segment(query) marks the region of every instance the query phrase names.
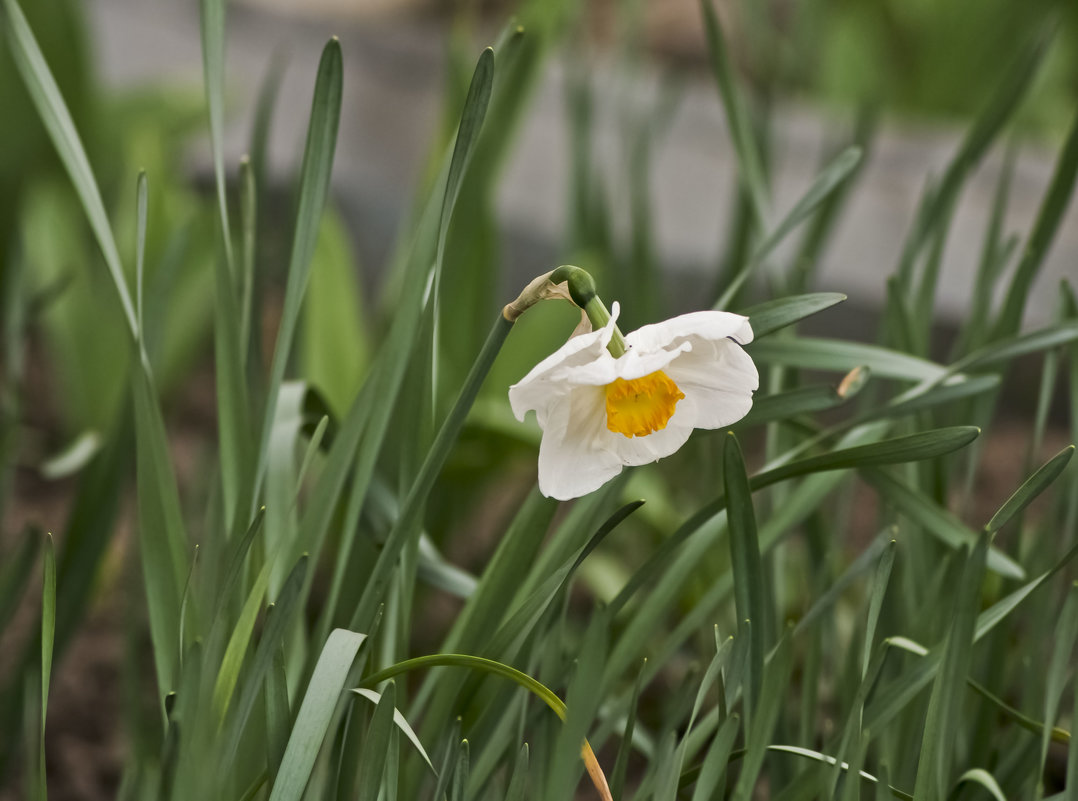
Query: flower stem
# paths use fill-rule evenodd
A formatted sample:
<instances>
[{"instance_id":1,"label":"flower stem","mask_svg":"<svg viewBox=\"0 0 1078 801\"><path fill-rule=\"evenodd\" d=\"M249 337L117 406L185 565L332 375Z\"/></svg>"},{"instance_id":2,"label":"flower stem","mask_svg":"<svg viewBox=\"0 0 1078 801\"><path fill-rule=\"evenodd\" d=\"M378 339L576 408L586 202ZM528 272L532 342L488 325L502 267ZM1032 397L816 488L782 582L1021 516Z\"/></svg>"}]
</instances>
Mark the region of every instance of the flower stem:
<instances>
[{"instance_id":1,"label":"flower stem","mask_svg":"<svg viewBox=\"0 0 1078 801\"><path fill-rule=\"evenodd\" d=\"M597 294L594 280L588 272L573 265L562 265L551 273L550 282L558 284L566 281L572 301L585 312L594 329L604 328L609 322L611 315L603 302ZM621 331L615 324L613 328L613 334L607 347L613 357L618 358L627 352L628 346Z\"/></svg>"},{"instance_id":2,"label":"flower stem","mask_svg":"<svg viewBox=\"0 0 1078 801\"><path fill-rule=\"evenodd\" d=\"M596 294L587 303L583 308L595 330L605 327L610 319L610 314L605 305ZM614 324L612 335L607 347L613 358L618 358L627 352L628 346L619 328Z\"/></svg>"}]
</instances>

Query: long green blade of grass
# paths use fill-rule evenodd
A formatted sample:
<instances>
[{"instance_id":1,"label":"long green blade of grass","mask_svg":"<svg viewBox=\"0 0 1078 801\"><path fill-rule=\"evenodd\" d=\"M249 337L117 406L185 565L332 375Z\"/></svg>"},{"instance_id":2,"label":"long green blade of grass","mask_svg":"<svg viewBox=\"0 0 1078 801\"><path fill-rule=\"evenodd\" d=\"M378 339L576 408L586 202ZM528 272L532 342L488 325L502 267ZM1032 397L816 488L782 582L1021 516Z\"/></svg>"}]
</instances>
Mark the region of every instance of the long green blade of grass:
<instances>
[{"instance_id":1,"label":"long green blade of grass","mask_svg":"<svg viewBox=\"0 0 1078 801\"><path fill-rule=\"evenodd\" d=\"M783 637L766 668L762 683L759 708L752 723L747 725L746 750L744 763L731 797L736 801L746 801L754 796L754 788L774 729L782 706L783 688L787 685L792 664L792 649L789 637Z\"/></svg>"},{"instance_id":2,"label":"long green blade of grass","mask_svg":"<svg viewBox=\"0 0 1078 801\"><path fill-rule=\"evenodd\" d=\"M233 255L227 202L223 136L224 116L225 30L226 25L225 0L200 0L200 27L204 83L207 102L211 146L222 243L230 281L235 281L236 273Z\"/></svg>"},{"instance_id":3,"label":"long green blade of grass","mask_svg":"<svg viewBox=\"0 0 1078 801\"><path fill-rule=\"evenodd\" d=\"M391 679L384 686L377 704L368 730L364 748L359 756L358 777L359 784L356 798L360 801L377 801L384 774L387 768L386 763L391 730L394 722L395 684ZM352 754L345 757L352 758Z\"/></svg>"},{"instance_id":4,"label":"long green blade of grass","mask_svg":"<svg viewBox=\"0 0 1078 801\"><path fill-rule=\"evenodd\" d=\"M398 710L394 709L393 722L406 737L423 760L433 773L435 769L424 747L405 717ZM353 688L352 692L376 705L381 702L382 695L372 690L361 688Z\"/></svg>"},{"instance_id":5,"label":"long green blade of grass","mask_svg":"<svg viewBox=\"0 0 1078 801\"><path fill-rule=\"evenodd\" d=\"M963 689L972 661L972 651L980 592L988 549L988 534L982 534L976 546L965 561L962 577L954 601L952 621L943 645L942 657L928 706L914 792L916 798L944 798L951 785L950 775L954 749L954 739L959 729Z\"/></svg>"},{"instance_id":6,"label":"long green blade of grass","mask_svg":"<svg viewBox=\"0 0 1078 801\"><path fill-rule=\"evenodd\" d=\"M823 471L838 470L861 466L903 462L934 458L964 447L979 435L979 430L969 426L935 430L838 450L776 467L750 477L750 486L755 491L791 478ZM702 526L726 508L726 497L722 496L701 508L691 516L653 552L646 563L637 570L610 604L613 613L617 614L640 588L663 569L682 544Z\"/></svg>"},{"instance_id":7,"label":"long green blade of grass","mask_svg":"<svg viewBox=\"0 0 1078 801\"><path fill-rule=\"evenodd\" d=\"M1075 450L1075 445L1069 445L1057 454L1024 481L1020 487L1002 505L985 526L986 531L993 533L997 531L1032 502L1054 482L1067 466Z\"/></svg>"},{"instance_id":8,"label":"long green blade of grass","mask_svg":"<svg viewBox=\"0 0 1078 801\"><path fill-rule=\"evenodd\" d=\"M753 330L754 337L758 339L808 317L816 314L846 300L847 296L840 293L821 292L774 299L739 311L738 313L748 317Z\"/></svg>"},{"instance_id":9,"label":"long green blade of grass","mask_svg":"<svg viewBox=\"0 0 1078 801\"><path fill-rule=\"evenodd\" d=\"M744 697L746 727L751 731L755 722L753 713L760 696L764 670L764 657L770 647L771 617L770 607L765 599L766 590L750 487L740 447L733 433L727 436L724 448L724 466L723 479L727 502L727 517L730 530L730 552L733 571L737 621L752 620L747 689Z\"/></svg>"},{"instance_id":10,"label":"long green blade of grass","mask_svg":"<svg viewBox=\"0 0 1078 801\"><path fill-rule=\"evenodd\" d=\"M334 37L324 47L318 69L299 185L299 198L281 320L266 392L266 406L262 423L254 481L255 490L249 500L251 517L257 507L268 458L269 444L280 388L290 356L323 210L329 195L330 181L341 111L343 72L340 42Z\"/></svg>"},{"instance_id":11,"label":"long green blade of grass","mask_svg":"<svg viewBox=\"0 0 1078 801\"><path fill-rule=\"evenodd\" d=\"M1010 336L1019 330L1029 291L1063 219L1071 198L1078 173L1078 110L1076 110L1069 134L1057 163L1056 168L1019 263L1005 296L1004 306L1000 313L993 332L996 338Z\"/></svg>"},{"instance_id":12,"label":"long green blade of grass","mask_svg":"<svg viewBox=\"0 0 1078 801\"><path fill-rule=\"evenodd\" d=\"M854 172L861 159L861 150L855 146L847 149L821 172L793 207L753 251L745 265L734 277L714 305L716 309L724 308L730 304L752 272L771 252Z\"/></svg>"},{"instance_id":13,"label":"long green blade of grass","mask_svg":"<svg viewBox=\"0 0 1078 801\"><path fill-rule=\"evenodd\" d=\"M40 717L40 735L38 761L38 797L44 801L47 797L45 739L48 699L52 667L56 617L56 560L53 539L50 533L46 538L43 555L43 576L42 597L40 698L41 702Z\"/></svg>"},{"instance_id":14,"label":"long green blade of grass","mask_svg":"<svg viewBox=\"0 0 1078 801\"><path fill-rule=\"evenodd\" d=\"M908 381L939 381L948 375L948 369L932 362L894 350L877 346L830 339L800 337L795 339L768 339L753 342L746 348L756 361L798 368L836 371L846 373L858 366L868 366L874 375Z\"/></svg>"},{"instance_id":15,"label":"long green blade of grass","mask_svg":"<svg viewBox=\"0 0 1078 801\"><path fill-rule=\"evenodd\" d=\"M328 733L329 726L345 685L347 676L366 635L341 629L333 631L323 647L300 708L279 770L270 795L270 801L299 801L306 787L323 741ZM393 693L383 695L386 711L387 725L392 725Z\"/></svg>"},{"instance_id":16,"label":"long green blade of grass","mask_svg":"<svg viewBox=\"0 0 1078 801\"><path fill-rule=\"evenodd\" d=\"M743 100L734 80L734 75L727 51L724 35L717 15L710 0L701 0L701 9L704 20L711 67L717 82L735 152L738 159L741 183L750 199L757 227L762 230L767 226L769 206L768 199L769 194L758 144L753 132L753 127Z\"/></svg>"},{"instance_id":17,"label":"long green blade of grass","mask_svg":"<svg viewBox=\"0 0 1078 801\"><path fill-rule=\"evenodd\" d=\"M74 185L105 261L118 295L125 321L133 340L138 332L136 314L112 231L96 181L80 137L54 77L18 3L14 0L2 0L6 21L3 27L15 64L34 105Z\"/></svg>"},{"instance_id":18,"label":"long green blade of grass","mask_svg":"<svg viewBox=\"0 0 1078 801\"><path fill-rule=\"evenodd\" d=\"M1071 583L1055 631L1055 641L1046 676L1043 707L1044 723L1042 727L1039 763L1042 769L1037 773L1043 783L1044 768L1053 734L1053 729L1069 673L1073 683L1073 654L1075 642L1078 637L1078 583ZM1071 720L1072 728L1078 725L1078 721ZM1038 795L1042 794L1039 786Z\"/></svg>"},{"instance_id":19,"label":"long green blade of grass","mask_svg":"<svg viewBox=\"0 0 1078 801\"><path fill-rule=\"evenodd\" d=\"M915 522L952 549L964 546L972 547L977 542L977 535L953 514L898 478L877 470L863 470L861 476L880 493L881 499L890 504L911 520ZM1020 580L1025 579L1025 572L1021 565L994 547L989 550L988 568L1005 577Z\"/></svg>"}]
</instances>

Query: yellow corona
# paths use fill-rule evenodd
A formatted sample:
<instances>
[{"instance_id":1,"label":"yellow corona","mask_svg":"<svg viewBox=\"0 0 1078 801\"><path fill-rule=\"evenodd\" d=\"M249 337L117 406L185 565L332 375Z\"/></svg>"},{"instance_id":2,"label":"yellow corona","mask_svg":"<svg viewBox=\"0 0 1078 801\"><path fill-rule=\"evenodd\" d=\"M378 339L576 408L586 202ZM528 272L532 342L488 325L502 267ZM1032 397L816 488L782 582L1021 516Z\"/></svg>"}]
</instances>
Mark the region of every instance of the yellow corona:
<instances>
[{"instance_id":1,"label":"yellow corona","mask_svg":"<svg viewBox=\"0 0 1078 801\"><path fill-rule=\"evenodd\" d=\"M678 401L686 397L664 371L660 370L642 377L629 380L619 378L605 387L607 426L610 431L622 434L626 437L642 437L663 429L673 415Z\"/></svg>"}]
</instances>

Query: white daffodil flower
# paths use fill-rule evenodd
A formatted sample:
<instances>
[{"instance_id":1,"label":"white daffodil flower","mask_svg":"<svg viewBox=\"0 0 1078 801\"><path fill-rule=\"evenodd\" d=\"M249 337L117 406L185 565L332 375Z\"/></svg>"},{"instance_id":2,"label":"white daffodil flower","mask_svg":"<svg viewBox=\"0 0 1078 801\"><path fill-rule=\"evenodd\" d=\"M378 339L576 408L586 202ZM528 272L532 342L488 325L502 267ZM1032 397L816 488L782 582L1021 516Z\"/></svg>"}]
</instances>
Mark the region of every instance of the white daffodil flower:
<instances>
[{"instance_id":1,"label":"white daffodil flower","mask_svg":"<svg viewBox=\"0 0 1078 801\"><path fill-rule=\"evenodd\" d=\"M534 410L543 433L538 462L539 491L562 501L590 493L621 472L623 467L650 463L674 453L686 442L694 428L713 429L731 425L749 412L759 381L757 368L741 346L752 341L753 333L747 317L719 311L694 312L640 328L624 337L628 350L616 359L608 350L620 307L615 302L609 322L600 329L576 336L540 363L508 391L516 419L523 421L528 410Z\"/></svg>"}]
</instances>

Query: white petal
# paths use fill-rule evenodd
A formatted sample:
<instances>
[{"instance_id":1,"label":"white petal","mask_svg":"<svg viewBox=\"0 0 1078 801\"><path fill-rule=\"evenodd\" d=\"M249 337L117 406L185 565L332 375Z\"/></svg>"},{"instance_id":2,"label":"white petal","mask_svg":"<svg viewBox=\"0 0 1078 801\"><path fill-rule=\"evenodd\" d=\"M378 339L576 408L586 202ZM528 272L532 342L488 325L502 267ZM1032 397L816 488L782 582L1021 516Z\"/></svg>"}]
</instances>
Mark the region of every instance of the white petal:
<instances>
[{"instance_id":1,"label":"white petal","mask_svg":"<svg viewBox=\"0 0 1078 801\"><path fill-rule=\"evenodd\" d=\"M693 427L690 415L684 414L681 409L682 400L665 428L642 437L627 437L620 433L611 431L605 427L605 414L603 421L603 431L600 437L601 446L617 456L619 462L627 466L633 466L651 463L670 455L682 447L692 433Z\"/></svg>"},{"instance_id":2,"label":"white petal","mask_svg":"<svg viewBox=\"0 0 1078 801\"><path fill-rule=\"evenodd\" d=\"M676 415L683 412L691 419L691 425L698 428L711 429L729 426L746 415L752 406L752 394L759 386L758 372L750 357L735 343L728 339L715 342L697 342L692 350L683 354L666 368L666 373L678 386L686 397L678 403Z\"/></svg>"},{"instance_id":3,"label":"white petal","mask_svg":"<svg viewBox=\"0 0 1078 801\"><path fill-rule=\"evenodd\" d=\"M545 495L560 500L566 500L588 494L598 488L622 471L622 463L616 454L597 446L597 436L600 431L606 431L605 396L600 388L584 387L564 395L551 407L541 443L538 464L538 478L540 491Z\"/></svg>"},{"instance_id":4,"label":"white petal","mask_svg":"<svg viewBox=\"0 0 1078 801\"><path fill-rule=\"evenodd\" d=\"M634 347L616 361L615 368L618 377L628 380L643 377L659 370L663 370L683 353L692 349L693 345L689 342L682 342L674 347L650 351L642 347Z\"/></svg>"},{"instance_id":5,"label":"white petal","mask_svg":"<svg viewBox=\"0 0 1078 801\"><path fill-rule=\"evenodd\" d=\"M555 400L557 396L567 390L566 371L583 368L582 378L604 369L611 374L613 359L606 347L610 340L620 308L615 302L609 323L601 329L572 337L556 351L538 364L523 378L509 389L509 397L512 409L518 420L523 421L528 410L536 410L541 419L544 415L540 410ZM604 380L583 381L567 383L605 384L613 381L611 377Z\"/></svg>"},{"instance_id":6,"label":"white petal","mask_svg":"<svg viewBox=\"0 0 1078 801\"><path fill-rule=\"evenodd\" d=\"M741 344L747 344L753 340L752 330L747 317L726 312L716 311L700 311L679 316L662 322L644 326L626 336L627 342L634 347L649 351L661 349L688 339L695 338L716 341L729 337Z\"/></svg>"}]
</instances>

